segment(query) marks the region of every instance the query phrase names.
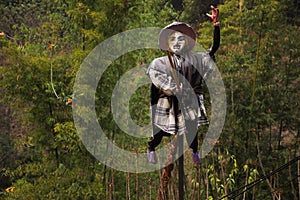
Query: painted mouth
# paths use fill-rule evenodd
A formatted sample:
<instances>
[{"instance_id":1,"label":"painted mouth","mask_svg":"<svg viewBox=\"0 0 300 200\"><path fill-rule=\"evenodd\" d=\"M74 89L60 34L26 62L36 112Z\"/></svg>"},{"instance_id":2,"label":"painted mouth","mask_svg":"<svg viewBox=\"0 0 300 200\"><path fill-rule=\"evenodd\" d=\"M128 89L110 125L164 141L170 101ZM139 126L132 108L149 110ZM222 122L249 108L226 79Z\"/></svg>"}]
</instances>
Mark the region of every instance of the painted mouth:
<instances>
[{"instance_id":1,"label":"painted mouth","mask_svg":"<svg viewBox=\"0 0 300 200\"><path fill-rule=\"evenodd\" d=\"M180 49L182 47L180 45L176 45L172 47L175 49Z\"/></svg>"}]
</instances>

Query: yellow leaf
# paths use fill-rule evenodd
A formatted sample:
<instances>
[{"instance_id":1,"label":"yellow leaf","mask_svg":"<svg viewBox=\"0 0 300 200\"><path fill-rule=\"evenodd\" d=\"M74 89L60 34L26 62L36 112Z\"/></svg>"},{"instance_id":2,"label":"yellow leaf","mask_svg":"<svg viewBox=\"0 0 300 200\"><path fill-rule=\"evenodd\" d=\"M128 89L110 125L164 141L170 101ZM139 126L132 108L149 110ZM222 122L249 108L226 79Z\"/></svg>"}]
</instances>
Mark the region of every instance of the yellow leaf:
<instances>
[{"instance_id":1,"label":"yellow leaf","mask_svg":"<svg viewBox=\"0 0 300 200\"><path fill-rule=\"evenodd\" d=\"M15 187L8 187L10 188L6 188L5 190L7 193L11 193L14 192Z\"/></svg>"}]
</instances>

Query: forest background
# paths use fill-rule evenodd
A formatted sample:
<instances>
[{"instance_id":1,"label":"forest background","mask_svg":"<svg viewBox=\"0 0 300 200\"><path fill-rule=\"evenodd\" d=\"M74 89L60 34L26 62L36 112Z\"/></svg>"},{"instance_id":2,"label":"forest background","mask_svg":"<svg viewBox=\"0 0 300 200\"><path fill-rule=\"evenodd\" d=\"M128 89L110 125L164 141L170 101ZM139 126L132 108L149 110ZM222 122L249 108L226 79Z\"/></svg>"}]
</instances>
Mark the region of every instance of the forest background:
<instances>
[{"instance_id":1,"label":"forest background","mask_svg":"<svg viewBox=\"0 0 300 200\"><path fill-rule=\"evenodd\" d=\"M199 173L193 166L189 156L185 156L185 199L219 199L225 196L236 195L238 199L300 199L300 144L300 105L300 67L299 48L300 2L296 0L204 0L200 1L186 0L108 0L81 1L75 0L7 0L0 3L1 20L0 25L0 91L0 199L156 199L160 178L159 171L142 174L117 171L100 163L86 150L77 133L73 122L71 102L75 76L84 58L102 41L114 35L133 28L150 27L162 27L174 21L183 21L192 25L199 36L197 40L206 50L212 43L213 24L205 14L210 11L210 4L217 5L220 11L221 43L220 48L216 54L217 65L222 75L226 90L227 102L226 120L221 136L210 154L204 158ZM127 137L114 122L110 109L110 100L113 88L122 74L137 64L149 64L153 58L164 55L161 51L145 49L128 53L112 63L99 83L96 102L98 119L107 137L121 148L138 153L146 150L146 139L134 139ZM134 121L141 126L149 124L149 86L139 87L130 99L130 114ZM177 199L177 169L175 168L170 188L171 198ZM205 128L202 128L199 140L205 136ZM235 191L245 184L250 184L243 190Z\"/></svg>"}]
</instances>

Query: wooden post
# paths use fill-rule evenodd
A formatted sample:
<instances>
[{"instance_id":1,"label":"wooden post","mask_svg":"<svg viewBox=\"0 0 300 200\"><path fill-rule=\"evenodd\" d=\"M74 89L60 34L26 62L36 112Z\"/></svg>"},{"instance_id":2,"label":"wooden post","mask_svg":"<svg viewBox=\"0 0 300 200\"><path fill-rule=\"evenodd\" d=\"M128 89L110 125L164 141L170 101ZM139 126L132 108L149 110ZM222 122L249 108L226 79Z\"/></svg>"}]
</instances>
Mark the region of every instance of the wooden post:
<instances>
[{"instance_id":1,"label":"wooden post","mask_svg":"<svg viewBox=\"0 0 300 200\"><path fill-rule=\"evenodd\" d=\"M178 154L180 157L179 156L178 173L179 181L178 186L179 196L179 200L184 200L184 159L183 142L183 135L179 135L178 138Z\"/></svg>"},{"instance_id":2,"label":"wooden post","mask_svg":"<svg viewBox=\"0 0 300 200\"><path fill-rule=\"evenodd\" d=\"M168 185L170 181L171 177L171 174L174 168L174 159L177 151L179 156L180 155L179 159L178 168L178 176L179 180L178 187L178 192L179 200L184 200L184 159L183 152L184 154L183 147L184 139L183 141L184 136L182 135L176 134L171 144L170 151L170 155L169 153L168 158L164 168L162 171L162 174L160 182L160 186L158 192L158 200L169 200L168 195Z\"/></svg>"},{"instance_id":3,"label":"wooden post","mask_svg":"<svg viewBox=\"0 0 300 200\"><path fill-rule=\"evenodd\" d=\"M174 167L174 156L178 150L178 155L180 155L179 159L178 172L179 184L178 182L179 200L183 200L184 198L184 167L183 146L183 135L178 135L178 131L176 131L176 134L174 139L171 145L170 153L168 156L168 158L164 168L162 171L162 174L160 182L160 186L158 192L158 200L169 200L168 195L168 186L171 176L171 172L173 171ZM179 90L181 89L180 87L178 78L176 70L171 56L171 52L167 50L167 56L169 61L172 74L176 84L176 88ZM174 100L174 108L176 119L178 114L177 112L178 110L178 99ZM178 125L178 121L176 120L176 125Z\"/></svg>"},{"instance_id":4,"label":"wooden post","mask_svg":"<svg viewBox=\"0 0 300 200\"><path fill-rule=\"evenodd\" d=\"M174 168L174 158L176 153L177 147L176 149L178 137L176 134L175 137L171 145L170 149L170 153L166 162L166 167L163 168L160 182L160 186L159 186L157 199L160 200L169 200L168 195L168 186L171 176L171 174Z\"/></svg>"}]
</instances>

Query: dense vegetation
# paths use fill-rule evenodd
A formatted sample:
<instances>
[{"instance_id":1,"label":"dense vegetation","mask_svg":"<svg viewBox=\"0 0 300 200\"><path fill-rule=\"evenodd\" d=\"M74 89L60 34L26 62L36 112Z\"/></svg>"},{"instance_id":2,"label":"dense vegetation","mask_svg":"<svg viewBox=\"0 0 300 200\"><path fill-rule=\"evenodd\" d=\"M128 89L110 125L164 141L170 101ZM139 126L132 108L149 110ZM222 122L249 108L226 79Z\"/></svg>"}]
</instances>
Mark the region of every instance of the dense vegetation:
<instances>
[{"instance_id":1,"label":"dense vegetation","mask_svg":"<svg viewBox=\"0 0 300 200\"><path fill-rule=\"evenodd\" d=\"M259 183L245 191L241 190L231 195L239 194L237 199L300 199L300 161L291 163L276 173L269 174L300 155L300 100L300 50L300 4L298 0L254 0L192 1L154 0L150 1L102 0L93 1L81 0L42 0L7 0L0 3L1 18L0 27L0 80L0 199L155 199L159 182L159 171L142 174L136 174L117 171L100 163L86 150L79 137L74 126L70 101L73 97L73 86L77 71L85 57L102 41L118 33L135 28L148 27L162 27L174 21L184 21L190 24L197 30L198 40L205 48L209 48L212 40L212 23L205 15L212 1L220 8L221 36L221 46L216 54L217 64L220 71L226 88L227 102L227 114L223 131L212 152L204 158L200 169L194 168L188 154L185 158L185 199L218 199L238 189L244 184ZM131 52L112 63L99 83L97 91L96 106L99 121L107 136L120 147L137 153L146 151L147 139L130 139L114 122L110 109L110 98L115 85L122 74L138 64L149 64L153 58L164 55L160 51L147 49ZM142 86L130 98L130 115L136 123L142 126L149 123L149 86ZM177 178L175 169L172 182L170 186L171 197L176 197ZM205 133L205 127L201 132L200 141ZM262 182L254 182L265 176Z\"/></svg>"}]
</instances>

